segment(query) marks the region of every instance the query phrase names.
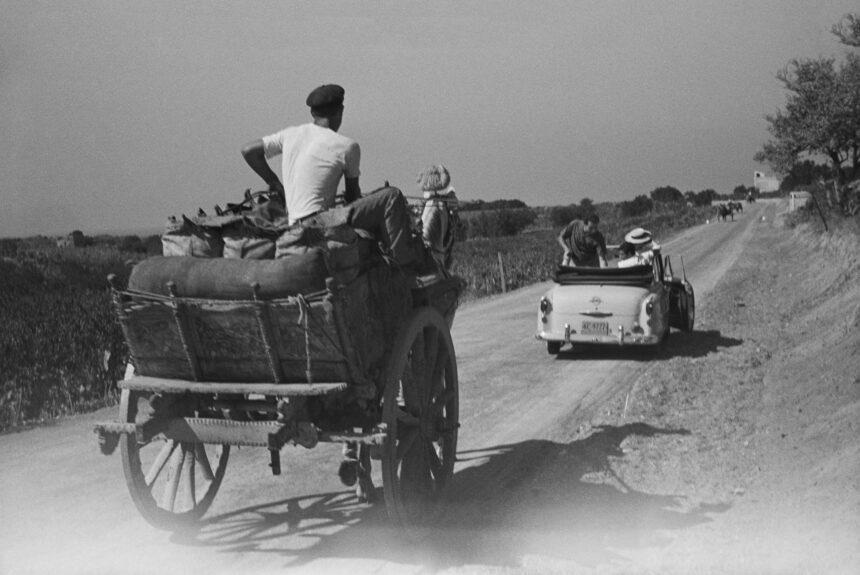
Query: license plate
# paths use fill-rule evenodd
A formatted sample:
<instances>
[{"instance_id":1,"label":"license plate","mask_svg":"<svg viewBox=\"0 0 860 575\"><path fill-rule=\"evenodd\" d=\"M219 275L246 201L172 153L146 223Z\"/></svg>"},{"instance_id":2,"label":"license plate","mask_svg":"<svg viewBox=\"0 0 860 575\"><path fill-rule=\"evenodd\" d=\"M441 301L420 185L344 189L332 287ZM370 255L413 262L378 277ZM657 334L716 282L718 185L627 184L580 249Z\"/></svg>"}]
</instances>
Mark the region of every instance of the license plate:
<instances>
[{"instance_id":1,"label":"license plate","mask_svg":"<svg viewBox=\"0 0 860 575\"><path fill-rule=\"evenodd\" d=\"M609 335L609 326L608 322L590 321L582 321L581 333L584 335Z\"/></svg>"}]
</instances>

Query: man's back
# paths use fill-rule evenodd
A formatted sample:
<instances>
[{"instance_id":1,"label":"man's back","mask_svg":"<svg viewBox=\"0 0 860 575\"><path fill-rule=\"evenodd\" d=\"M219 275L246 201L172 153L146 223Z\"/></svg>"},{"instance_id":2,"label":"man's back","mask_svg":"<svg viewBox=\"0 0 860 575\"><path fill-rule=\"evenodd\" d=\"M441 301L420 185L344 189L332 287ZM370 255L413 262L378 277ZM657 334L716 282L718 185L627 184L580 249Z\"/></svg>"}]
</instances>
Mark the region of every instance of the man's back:
<instances>
[{"instance_id":1,"label":"man's back","mask_svg":"<svg viewBox=\"0 0 860 575\"><path fill-rule=\"evenodd\" d=\"M290 127L263 138L264 151L267 159L281 154L286 206L291 222L334 205L338 184L341 177L354 178L359 177L360 148L354 140L327 128L308 123L298 126Z\"/></svg>"}]
</instances>

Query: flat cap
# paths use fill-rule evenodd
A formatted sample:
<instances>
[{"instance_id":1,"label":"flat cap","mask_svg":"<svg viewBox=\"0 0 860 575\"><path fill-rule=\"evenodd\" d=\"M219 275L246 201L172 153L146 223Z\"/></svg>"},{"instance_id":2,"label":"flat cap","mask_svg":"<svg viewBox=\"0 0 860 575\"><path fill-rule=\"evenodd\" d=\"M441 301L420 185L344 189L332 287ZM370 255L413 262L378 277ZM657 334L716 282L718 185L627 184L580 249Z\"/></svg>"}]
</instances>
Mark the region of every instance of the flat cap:
<instances>
[{"instance_id":1,"label":"flat cap","mask_svg":"<svg viewBox=\"0 0 860 575\"><path fill-rule=\"evenodd\" d=\"M341 86L334 84L326 84L318 87L311 91L307 98L306 103L310 108L315 108L339 105L343 103L345 91Z\"/></svg>"}]
</instances>

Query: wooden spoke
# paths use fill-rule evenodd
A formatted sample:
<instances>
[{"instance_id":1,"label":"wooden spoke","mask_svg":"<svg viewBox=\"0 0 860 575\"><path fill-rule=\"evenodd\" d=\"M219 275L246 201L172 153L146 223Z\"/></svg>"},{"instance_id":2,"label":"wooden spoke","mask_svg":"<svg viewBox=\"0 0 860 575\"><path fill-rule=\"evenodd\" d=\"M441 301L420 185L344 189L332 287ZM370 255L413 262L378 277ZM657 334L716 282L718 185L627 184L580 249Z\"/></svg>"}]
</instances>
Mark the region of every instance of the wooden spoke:
<instances>
[{"instance_id":1,"label":"wooden spoke","mask_svg":"<svg viewBox=\"0 0 860 575\"><path fill-rule=\"evenodd\" d=\"M449 389L450 390L446 390L437 397L434 403L433 408L435 414L441 414L447 405L456 395L454 391Z\"/></svg>"},{"instance_id":2,"label":"wooden spoke","mask_svg":"<svg viewBox=\"0 0 860 575\"><path fill-rule=\"evenodd\" d=\"M181 483L182 487L181 491L188 499L188 504L189 508L193 508L196 503L195 480L195 463L196 457L194 448L195 444L182 443L182 448L185 453L183 461Z\"/></svg>"},{"instance_id":3,"label":"wooden spoke","mask_svg":"<svg viewBox=\"0 0 860 575\"><path fill-rule=\"evenodd\" d=\"M438 358L440 354L439 337L438 330L432 327L425 330L425 357L426 361L424 374L425 388L425 393L423 399L425 405L429 405L435 392L439 372L438 367Z\"/></svg>"},{"instance_id":4,"label":"wooden spoke","mask_svg":"<svg viewBox=\"0 0 860 575\"><path fill-rule=\"evenodd\" d=\"M426 352L424 331L422 330L417 333L411 348L411 364L413 373L422 373L426 366Z\"/></svg>"},{"instance_id":5,"label":"wooden spoke","mask_svg":"<svg viewBox=\"0 0 860 575\"><path fill-rule=\"evenodd\" d=\"M206 453L204 444L195 444L195 452L196 458L200 465L201 472L204 478L208 481L213 481L214 477L209 460L208 456Z\"/></svg>"},{"instance_id":6,"label":"wooden spoke","mask_svg":"<svg viewBox=\"0 0 860 575\"><path fill-rule=\"evenodd\" d=\"M403 403L410 411L419 405L419 401L417 393L416 382L413 371L410 369L404 369L400 382L403 399Z\"/></svg>"},{"instance_id":7,"label":"wooden spoke","mask_svg":"<svg viewBox=\"0 0 860 575\"><path fill-rule=\"evenodd\" d=\"M177 443L172 440L167 440L150 467L150 468L144 480L147 487L151 487L160 474L168 460L173 453L177 446Z\"/></svg>"},{"instance_id":8,"label":"wooden spoke","mask_svg":"<svg viewBox=\"0 0 860 575\"><path fill-rule=\"evenodd\" d=\"M184 449L176 449L171 457L168 472L167 484L163 493L163 497L161 503L162 507L170 512L174 512L174 508L183 466L186 453Z\"/></svg>"},{"instance_id":9,"label":"wooden spoke","mask_svg":"<svg viewBox=\"0 0 860 575\"><path fill-rule=\"evenodd\" d=\"M420 425L420 421L418 418L411 414L398 407L396 410L396 416L398 424L407 427L417 427Z\"/></svg>"},{"instance_id":10,"label":"wooden spoke","mask_svg":"<svg viewBox=\"0 0 860 575\"><path fill-rule=\"evenodd\" d=\"M413 447L416 439L420 436L420 432L416 427L408 430L403 434L403 437L398 441L396 457L396 461L402 461L406 455Z\"/></svg>"},{"instance_id":11,"label":"wooden spoke","mask_svg":"<svg viewBox=\"0 0 860 575\"><path fill-rule=\"evenodd\" d=\"M428 398L428 404L431 405L438 403L438 394L445 388L445 381L444 377L448 362L449 357L446 349L443 347L437 355L436 359L430 379L430 392Z\"/></svg>"},{"instance_id":12,"label":"wooden spoke","mask_svg":"<svg viewBox=\"0 0 860 575\"><path fill-rule=\"evenodd\" d=\"M419 495L428 491L428 485L430 478L430 470L426 455L425 443L422 439L416 446L413 442L413 448L405 452L402 462L401 481L404 485L401 486L414 495Z\"/></svg>"},{"instance_id":13,"label":"wooden spoke","mask_svg":"<svg viewBox=\"0 0 860 575\"><path fill-rule=\"evenodd\" d=\"M414 396L411 398L414 403L407 403L410 407L419 408L425 401L425 395L424 390L426 385L427 373L427 363L424 332L420 331L416 336L412 346L412 352L409 372L414 388Z\"/></svg>"},{"instance_id":14,"label":"wooden spoke","mask_svg":"<svg viewBox=\"0 0 860 575\"><path fill-rule=\"evenodd\" d=\"M427 448L427 454L430 471L435 479L440 480L442 476L441 472L443 467L435 446L432 442L427 442L426 446Z\"/></svg>"}]
</instances>

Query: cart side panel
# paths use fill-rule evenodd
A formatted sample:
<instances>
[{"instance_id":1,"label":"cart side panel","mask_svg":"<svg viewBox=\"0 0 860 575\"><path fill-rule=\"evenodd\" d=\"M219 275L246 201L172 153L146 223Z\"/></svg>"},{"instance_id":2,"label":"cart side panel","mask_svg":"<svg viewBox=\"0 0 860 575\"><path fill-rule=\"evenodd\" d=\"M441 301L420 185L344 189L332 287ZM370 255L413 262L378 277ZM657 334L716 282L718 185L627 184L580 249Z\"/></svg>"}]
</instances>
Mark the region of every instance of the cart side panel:
<instances>
[{"instance_id":1,"label":"cart side panel","mask_svg":"<svg viewBox=\"0 0 860 575\"><path fill-rule=\"evenodd\" d=\"M148 301L135 298L121 303L123 309L120 318L137 372L146 375L156 375L167 378L195 379L183 347L182 340L172 308L161 301Z\"/></svg>"},{"instance_id":2,"label":"cart side panel","mask_svg":"<svg viewBox=\"0 0 860 575\"><path fill-rule=\"evenodd\" d=\"M324 300L310 303L304 308L294 304L273 301L269 311L272 320L274 338L278 356L281 364L285 382L307 382L309 368L312 381L351 381L348 363L350 358L342 349L338 327L335 321L336 305L329 294Z\"/></svg>"},{"instance_id":3,"label":"cart side panel","mask_svg":"<svg viewBox=\"0 0 860 575\"><path fill-rule=\"evenodd\" d=\"M313 381L350 381L347 360L337 347L338 337L331 301L315 301L301 307L295 300L260 303L246 302L178 300L174 302L160 301L146 301L142 296L133 296L126 302L122 318L138 374L155 377L210 381L281 382L285 383L304 382L308 381L308 351L310 356L311 373ZM273 339L269 352L263 330L268 330ZM272 362L280 363L281 370L276 377Z\"/></svg>"},{"instance_id":4,"label":"cart side panel","mask_svg":"<svg viewBox=\"0 0 860 575\"><path fill-rule=\"evenodd\" d=\"M386 265L376 265L346 285L331 284L328 290L314 294L262 301L203 299L126 291L116 297L118 312L138 375L152 377L217 382L295 383L304 382L343 382L365 384L377 381L402 323L413 306L412 289L415 281Z\"/></svg>"}]
</instances>

